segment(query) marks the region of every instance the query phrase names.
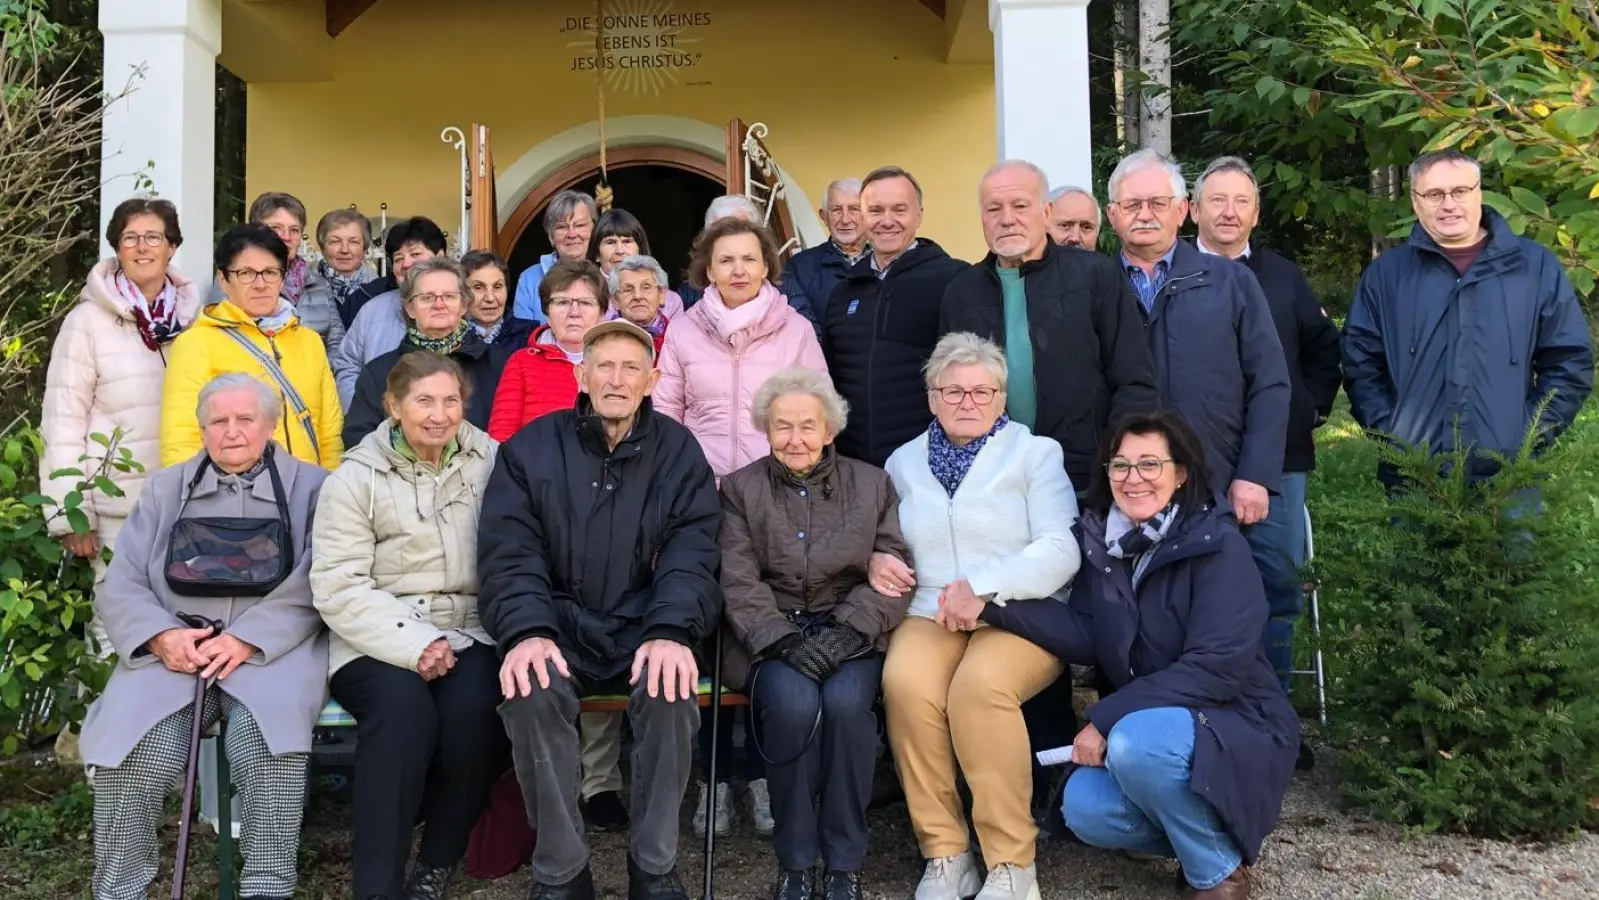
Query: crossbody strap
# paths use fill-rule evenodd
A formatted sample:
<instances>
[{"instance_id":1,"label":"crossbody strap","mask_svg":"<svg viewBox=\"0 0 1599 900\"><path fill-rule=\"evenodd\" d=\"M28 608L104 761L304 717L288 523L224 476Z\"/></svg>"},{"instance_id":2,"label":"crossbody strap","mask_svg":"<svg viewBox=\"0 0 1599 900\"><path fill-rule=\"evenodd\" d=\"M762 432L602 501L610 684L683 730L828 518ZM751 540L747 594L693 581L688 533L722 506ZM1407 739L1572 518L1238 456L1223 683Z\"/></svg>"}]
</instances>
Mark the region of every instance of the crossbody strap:
<instances>
[{"instance_id":1,"label":"crossbody strap","mask_svg":"<svg viewBox=\"0 0 1599 900\"><path fill-rule=\"evenodd\" d=\"M300 421L310 441L312 450L316 455L317 463L321 463L320 447L314 425L310 420L308 407L299 393L273 358L234 328L223 328L224 333L252 355L277 384L293 411L295 418Z\"/></svg>"}]
</instances>

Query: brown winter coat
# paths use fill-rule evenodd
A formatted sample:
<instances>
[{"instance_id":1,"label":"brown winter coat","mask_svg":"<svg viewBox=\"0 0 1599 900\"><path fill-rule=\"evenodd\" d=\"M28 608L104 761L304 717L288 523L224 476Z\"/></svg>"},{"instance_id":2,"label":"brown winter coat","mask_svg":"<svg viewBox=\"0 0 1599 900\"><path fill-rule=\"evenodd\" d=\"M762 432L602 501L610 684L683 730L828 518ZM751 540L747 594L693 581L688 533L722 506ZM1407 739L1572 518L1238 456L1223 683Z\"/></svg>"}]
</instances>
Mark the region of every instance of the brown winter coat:
<instances>
[{"instance_id":1,"label":"brown winter coat","mask_svg":"<svg viewBox=\"0 0 1599 900\"><path fill-rule=\"evenodd\" d=\"M720 534L726 622L730 631L724 642L724 682L736 691L744 688L752 665L784 637L800 632L789 613L824 614L862 633L881 650L907 610L909 597L889 598L874 591L867 582L868 565L873 552L889 553L910 564L910 553L899 531L897 495L885 471L866 463L838 456L830 444L816 467L805 479L794 475L770 455L757 460L721 480L720 492L724 516Z\"/></svg>"}]
</instances>

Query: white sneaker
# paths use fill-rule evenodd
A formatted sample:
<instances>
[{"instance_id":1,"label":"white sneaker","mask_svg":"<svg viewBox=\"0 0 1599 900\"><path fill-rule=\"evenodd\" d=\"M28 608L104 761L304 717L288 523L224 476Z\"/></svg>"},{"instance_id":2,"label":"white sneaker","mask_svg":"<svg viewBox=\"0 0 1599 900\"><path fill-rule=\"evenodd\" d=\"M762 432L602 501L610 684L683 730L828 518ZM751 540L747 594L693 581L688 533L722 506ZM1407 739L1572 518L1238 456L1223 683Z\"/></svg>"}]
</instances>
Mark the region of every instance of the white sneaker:
<instances>
[{"instance_id":1,"label":"white sneaker","mask_svg":"<svg viewBox=\"0 0 1599 900\"><path fill-rule=\"evenodd\" d=\"M1005 862L989 871L986 882L976 900L1041 900L1039 887L1037 883L1035 866L1019 867Z\"/></svg>"},{"instance_id":2,"label":"white sneaker","mask_svg":"<svg viewBox=\"0 0 1599 900\"><path fill-rule=\"evenodd\" d=\"M969 852L956 856L929 859L913 900L967 900L976 896L983 887L974 855Z\"/></svg>"},{"instance_id":3,"label":"white sneaker","mask_svg":"<svg viewBox=\"0 0 1599 900\"><path fill-rule=\"evenodd\" d=\"M771 811L771 803L767 779L763 778L750 781L747 786L749 809L753 828L756 833L764 837L771 837L775 830L775 821Z\"/></svg>"},{"instance_id":4,"label":"white sneaker","mask_svg":"<svg viewBox=\"0 0 1599 900\"><path fill-rule=\"evenodd\" d=\"M715 834L719 837L730 835L733 812L733 800L731 786L725 783L717 785L715 807ZM706 804L708 788L702 781L699 785L698 800L694 810L692 824L697 837L704 838L706 831Z\"/></svg>"}]
</instances>

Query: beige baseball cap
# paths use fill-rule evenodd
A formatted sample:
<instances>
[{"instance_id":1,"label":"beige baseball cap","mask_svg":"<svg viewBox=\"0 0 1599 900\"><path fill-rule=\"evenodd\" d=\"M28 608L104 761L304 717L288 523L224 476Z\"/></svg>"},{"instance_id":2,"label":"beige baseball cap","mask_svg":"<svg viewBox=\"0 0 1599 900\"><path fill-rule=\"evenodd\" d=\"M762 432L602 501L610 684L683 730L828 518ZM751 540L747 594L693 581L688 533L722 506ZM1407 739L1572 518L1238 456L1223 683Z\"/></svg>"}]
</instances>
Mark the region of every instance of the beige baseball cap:
<instances>
[{"instance_id":1,"label":"beige baseball cap","mask_svg":"<svg viewBox=\"0 0 1599 900\"><path fill-rule=\"evenodd\" d=\"M603 337L615 334L625 335L638 341L645 347L653 365L655 358L655 343L653 337L641 327L623 319L619 318L602 322L589 329L584 335L584 353L586 357L593 346Z\"/></svg>"}]
</instances>

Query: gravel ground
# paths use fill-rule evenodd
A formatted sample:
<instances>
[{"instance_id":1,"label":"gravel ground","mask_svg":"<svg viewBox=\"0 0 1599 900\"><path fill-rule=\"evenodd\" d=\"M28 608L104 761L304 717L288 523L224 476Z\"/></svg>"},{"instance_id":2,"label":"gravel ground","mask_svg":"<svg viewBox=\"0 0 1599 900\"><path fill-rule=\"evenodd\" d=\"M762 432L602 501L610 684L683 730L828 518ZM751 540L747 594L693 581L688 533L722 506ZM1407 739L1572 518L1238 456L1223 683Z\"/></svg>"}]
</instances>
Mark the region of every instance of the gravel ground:
<instances>
[{"instance_id":1,"label":"gravel ground","mask_svg":"<svg viewBox=\"0 0 1599 900\"><path fill-rule=\"evenodd\" d=\"M1456 837L1406 838L1402 830L1341 812L1334 803L1335 791L1323 765L1316 774L1298 780L1288 796L1280 826L1268 842L1256 872L1255 900L1450 900L1488 896L1500 900L1599 897L1599 835L1586 835L1575 843L1556 845L1518 845ZM1182 898L1174 883L1175 864L1140 862L1053 838L1040 845L1039 866L1043 900L1091 898ZM873 900L909 900L922 866L902 803L872 813L872 850L866 870L867 896ZM716 893L721 900L765 900L774 871L769 846L740 821L732 837L719 842ZM595 838L594 872L602 900L626 898L626 840L620 835L600 835ZM530 876L525 869L496 882L463 885L458 895L479 900L522 900ZM700 856L697 844L684 850L680 869L693 897L699 897Z\"/></svg>"}]
</instances>

